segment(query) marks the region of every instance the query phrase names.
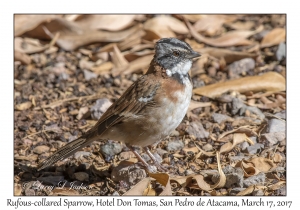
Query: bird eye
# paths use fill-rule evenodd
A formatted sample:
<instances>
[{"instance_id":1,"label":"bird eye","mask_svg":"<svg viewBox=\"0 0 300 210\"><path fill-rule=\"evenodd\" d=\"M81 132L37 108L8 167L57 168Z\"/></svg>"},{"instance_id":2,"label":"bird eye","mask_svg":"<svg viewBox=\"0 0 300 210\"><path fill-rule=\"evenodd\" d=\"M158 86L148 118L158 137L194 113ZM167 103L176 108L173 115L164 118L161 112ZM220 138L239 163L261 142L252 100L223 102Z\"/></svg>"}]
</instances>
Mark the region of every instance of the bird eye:
<instances>
[{"instance_id":1,"label":"bird eye","mask_svg":"<svg viewBox=\"0 0 300 210\"><path fill-rule=\"evenodd\" d=\"M177 51L173 51L173 55L177 57L181 54Z\"/></svg>"}]
</instances>

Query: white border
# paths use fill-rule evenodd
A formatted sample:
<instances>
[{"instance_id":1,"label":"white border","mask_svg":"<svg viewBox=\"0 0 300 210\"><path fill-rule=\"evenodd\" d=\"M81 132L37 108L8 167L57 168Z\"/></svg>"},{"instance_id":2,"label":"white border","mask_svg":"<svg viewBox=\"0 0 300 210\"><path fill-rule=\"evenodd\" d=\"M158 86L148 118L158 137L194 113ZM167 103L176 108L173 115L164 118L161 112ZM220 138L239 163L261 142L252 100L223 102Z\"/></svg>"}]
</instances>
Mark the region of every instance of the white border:
<instances>
[{"instance_id":1,"label":"white border","mask_svg":"<svg viewBox=\"0 0 300 210\"><path fill-rule=\"evenodd\" d=\"M1 55L0 76L1 116L0 120L1 138L1 154L0 205L1 209L10 209L7 206L7 199L17 200L19 197L13 197L13 87L13 14L18 13L124 13L213 13L229 13L233 14L238 13L287 13L287 79L288 101L287 118L288 122L287 149L288 164L287 171L287 197L264 197L263 200L283 201L292 200L293 202L291 209L300 209L299 184L299 159L297 155L299 148L298 132L299 118L299 77L298 78L300 68L299 61L299 24L300 20L298 5L295 1L263 0L240 1L242 0L226 1L222 0L206 1L191 1L187 0L181 1L164 1L160 0L142 1L132 1L128 0L118 1L82 1L58 0L44 1L24 0L22 1L0 1L0 8L1 12L0 24L1 28L0 33L0 49ZM215 197L216 200L235 200L240 202L241 198L235 197ZM96 200L98 197L72 197L72 200ZM36 200L43 198L41 197L20 197L23 201ZM139 199L160 201L161 197L157 197L146 198L138 197ZM173 200L179 197L164 197L163 199ZM187 199L197 201L200 197L190 197ZM135 197L122 197L123 200L131 200ZM60 197L49 197L46 199L53 200L57 199ZM125 209L140 208L138 207L121 207ZM255 207L255 209L265 209L268 207ZM260 199L258 198L246 197L250 199ZM224 207L231 210L234 207ZM61 209L66 207L56 207L54 208ZM34 209L33 206L26 209ZM144 207L149 209L154 207ZM214 209L218 207L208 207ZM82 209L82 207L77 208L75 209ZM107 197L100 197L104 199ZM194 209L199 207L195 206Z\"/></svg>"}]
</instances>

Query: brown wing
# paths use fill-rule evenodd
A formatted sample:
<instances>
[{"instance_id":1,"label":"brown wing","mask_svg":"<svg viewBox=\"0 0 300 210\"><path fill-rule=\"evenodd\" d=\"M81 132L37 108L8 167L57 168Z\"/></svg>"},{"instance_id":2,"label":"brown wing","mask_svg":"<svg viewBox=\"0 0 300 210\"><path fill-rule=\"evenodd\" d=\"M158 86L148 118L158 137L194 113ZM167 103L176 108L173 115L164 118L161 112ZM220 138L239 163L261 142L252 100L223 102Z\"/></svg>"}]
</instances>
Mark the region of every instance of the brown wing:
<instances>
[{"instance_id":1,"label":"brown wing","mask_svg":"<svg viewBox=\"0 0 300 210\"><path fill-rule=\"evenodd\" d=\"M51 156L39 164L38 170L40 170L51 165L59 160L67 157L98 138L98 136L102 134L110 127L117 123L121 123L124 118L125 120L127 116L138 115L141 110L146 106L155 106L154 100L152 100L161 84L155 80L152 74L148 74L143 76L130 86L124 94L109 108L99 120L94 127L85 134L79 138L67 144L63 147L59 149Z\"/></svg>"},{"instance_id":2,"label":"brown wing","mask_svg":"<svg viewBox=\"0 0 300 210\"><path fill-rule=\"evenodd\" d=\"M97 130L97 135L101 135L106 129L114 125L114 124L121 123L124 118L133 114L138 115L141 110L146 106L155 106L155 103L153 99L157 91L161 84L156 80L153 74L148 74L141 77L128 88L125 92L116 102L111 105L107 111L103 114L99 120L91 130L87 132L87 136L90 132L93 136Z\"/></svg>"}]
</instances>

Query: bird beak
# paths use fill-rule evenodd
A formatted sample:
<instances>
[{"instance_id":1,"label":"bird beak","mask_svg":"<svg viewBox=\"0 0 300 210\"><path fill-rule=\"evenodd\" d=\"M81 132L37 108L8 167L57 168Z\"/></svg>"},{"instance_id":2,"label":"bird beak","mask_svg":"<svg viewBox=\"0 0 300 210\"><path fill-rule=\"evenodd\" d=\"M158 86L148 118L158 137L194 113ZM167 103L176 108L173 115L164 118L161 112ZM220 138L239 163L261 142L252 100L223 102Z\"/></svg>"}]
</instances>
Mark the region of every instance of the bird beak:
<instances>
[{"instance_id":1,"label":"bird beak","mask_svg":"<svg viewBox=\"0 0 300 210\"><path fill-rule=\"evenodd\" d=\"M195 58L200 56L202 55L197 52L193 51L185 56L189 59Z\"/></svg>"}]
</instances>

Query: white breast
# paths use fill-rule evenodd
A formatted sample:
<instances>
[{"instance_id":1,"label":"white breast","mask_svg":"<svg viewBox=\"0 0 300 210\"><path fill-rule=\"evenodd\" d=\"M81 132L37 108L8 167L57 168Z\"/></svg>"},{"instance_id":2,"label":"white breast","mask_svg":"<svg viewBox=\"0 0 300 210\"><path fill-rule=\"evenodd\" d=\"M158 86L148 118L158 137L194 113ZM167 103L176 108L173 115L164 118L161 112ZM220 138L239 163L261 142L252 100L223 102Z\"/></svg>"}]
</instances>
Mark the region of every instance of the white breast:
<instances>
[{"instance_id":1,"label":"white breast","mask_svg":"<svg viewBox=\"0 0 300 210\"><path fill-rule=\"evenodd\" d=\"M165 126L164 127L163 135L167 136L174 130L175 130L182 121L188 109L191 100L192 92L192 85L189 79L187 77L185 82L184 80L185 88L184 92L173 92L174 96L179 100L175 103L166 100L166 107L167 112L165 116L169 116L166 118L162 119L161 123Z\"/></svg>"}]
</instances>

